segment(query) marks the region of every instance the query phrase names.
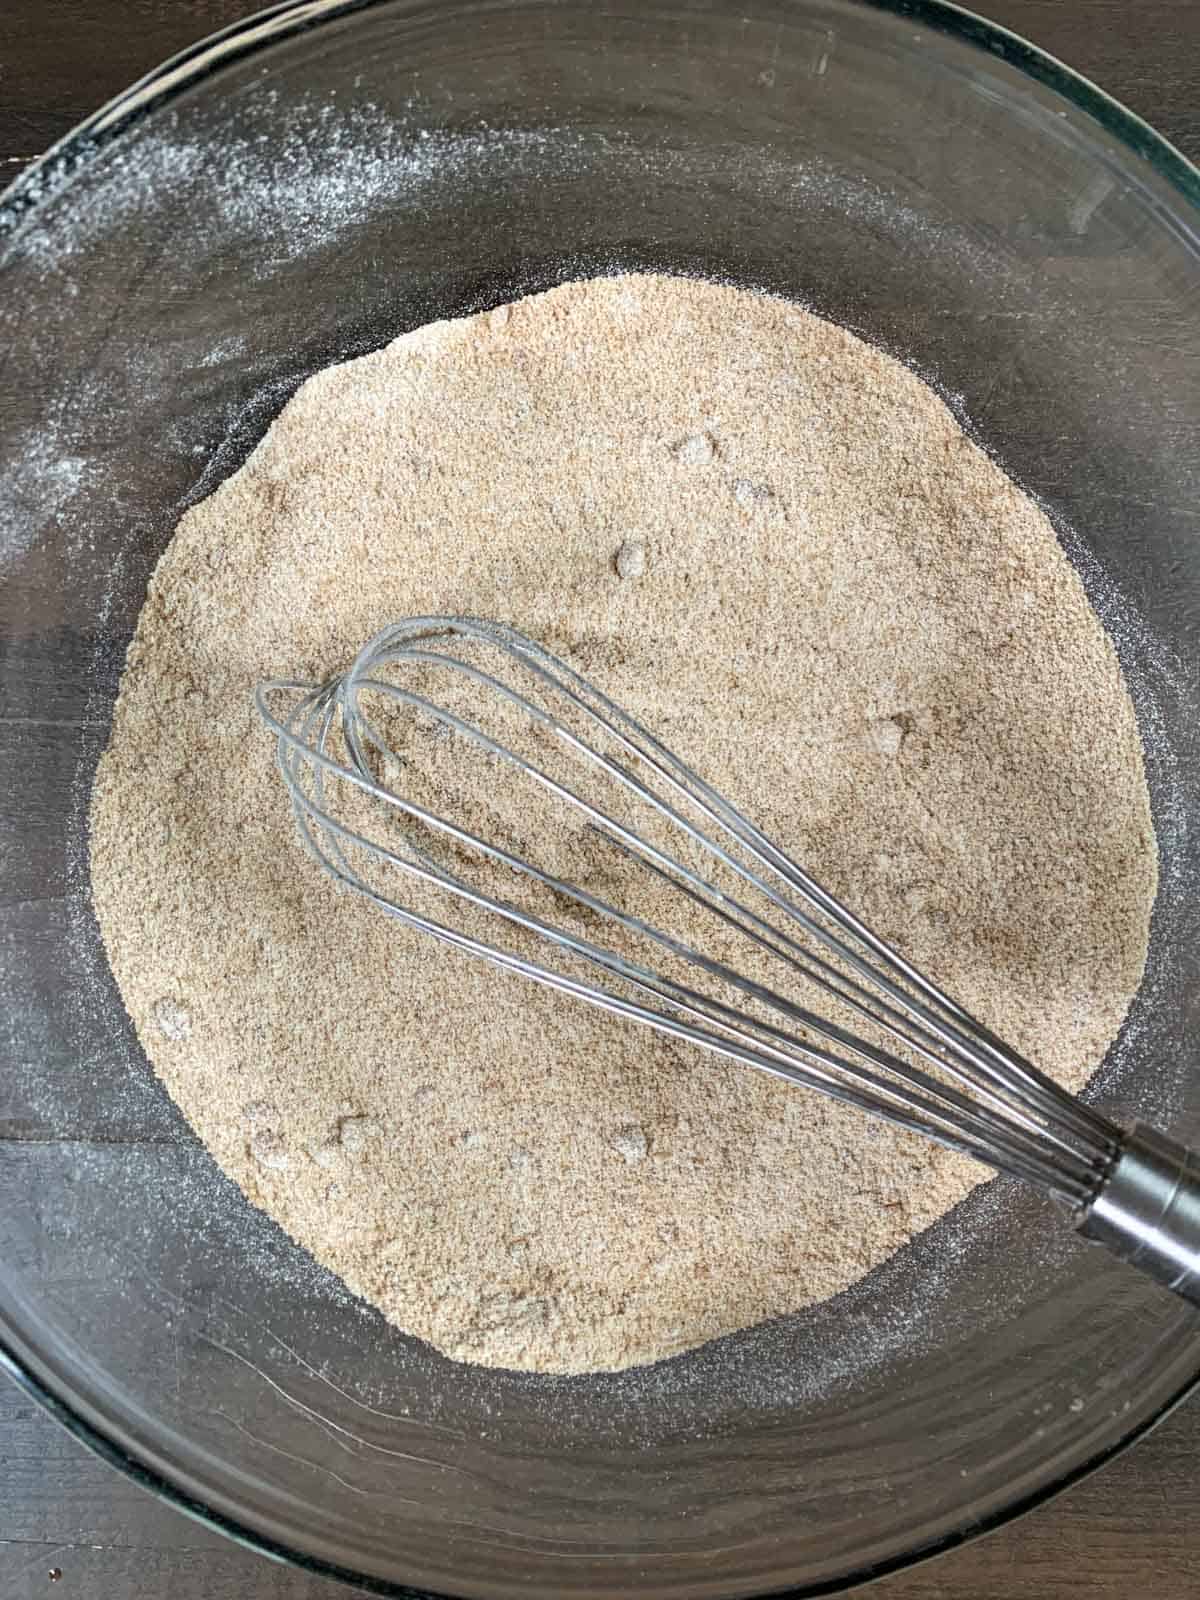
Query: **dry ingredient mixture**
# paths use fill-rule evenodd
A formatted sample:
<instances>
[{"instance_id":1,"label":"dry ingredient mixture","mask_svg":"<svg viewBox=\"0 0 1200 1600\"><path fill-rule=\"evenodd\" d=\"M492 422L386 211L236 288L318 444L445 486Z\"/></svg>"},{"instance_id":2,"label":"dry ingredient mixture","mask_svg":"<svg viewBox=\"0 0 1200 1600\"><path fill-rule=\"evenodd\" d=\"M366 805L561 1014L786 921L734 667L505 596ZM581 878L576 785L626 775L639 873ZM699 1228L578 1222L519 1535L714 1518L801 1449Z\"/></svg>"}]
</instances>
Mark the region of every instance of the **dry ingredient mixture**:
<instances>
[{"instance_id":1,"label":"dry ingredient mixture","mask_svg":"<svg viewBox=\"0 0 1200 1600\"><path fill-rule=\"evenodd\" d=\"M302 851L251 694L261 676L327 677L385 622L413 613L467 613L507 620L542 639L632 710L948 989L1071 1088L1081 1087L1113 1037L1141 978L1157 876L1136 719L1112 649L1046 519L968 439L934 393L896 361L787 302L678 277L620 276L569 285L475 317L426 327L305 383L243 469L184 517L155 574L131 650L91 812L94 904L119 987L155 1068L223 1168L297 1240L400 1326L460 1360L560 1373L649 1362L838 1292L933 1221L985 1175L976 1166L804 1093L635 1029L425 942L326 880Z\"/></svg>"}]
</instances>

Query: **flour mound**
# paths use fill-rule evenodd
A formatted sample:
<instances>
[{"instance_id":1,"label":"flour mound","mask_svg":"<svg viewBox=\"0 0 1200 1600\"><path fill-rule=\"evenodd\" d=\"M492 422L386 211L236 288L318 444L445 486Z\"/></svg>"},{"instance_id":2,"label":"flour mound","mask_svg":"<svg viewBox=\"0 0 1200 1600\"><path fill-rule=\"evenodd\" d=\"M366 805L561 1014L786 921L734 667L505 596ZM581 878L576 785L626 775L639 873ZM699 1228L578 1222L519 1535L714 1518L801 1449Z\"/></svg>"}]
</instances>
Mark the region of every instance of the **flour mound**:
<instances>
[{"instance_id":1,"label":"flour mound","mask_svg":"<svg viewBox=\"0 0 1200 1600\"><path fill-rule=\"evenodd\" d=\"M629 275L571 284L488 314L427 327L305 383L241 471L185 516L155 573L132 646L91 812L94 901L116 980L152 1063L223 1169L292 1236L401 1327L464 1361L558 1373L648 1363L836 1293L967 1194L982 1170L839 1107L587 1010L424 941L325 880L300 847L251 692L262 676L327 677L385 623L409 614L468 613L514 623L596 680L960 1000L1069 1087L1080 1088L1113 1038L1141 977L1155 886L1155 850L1135 717L1110 644L1045 518L964 435L937 395L897 362L785 301L704 282Z\"/></svg>"}]
</instances>

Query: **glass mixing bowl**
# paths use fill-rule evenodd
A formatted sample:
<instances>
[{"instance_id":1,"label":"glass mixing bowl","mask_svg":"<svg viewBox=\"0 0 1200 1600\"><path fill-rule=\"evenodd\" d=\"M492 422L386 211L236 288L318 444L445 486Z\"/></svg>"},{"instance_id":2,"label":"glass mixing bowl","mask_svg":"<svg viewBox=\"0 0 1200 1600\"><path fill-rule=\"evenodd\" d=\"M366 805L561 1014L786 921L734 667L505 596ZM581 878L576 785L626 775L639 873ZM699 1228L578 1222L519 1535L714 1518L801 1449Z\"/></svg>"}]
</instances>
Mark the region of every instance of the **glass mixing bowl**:
<instances>
[{"instance_id":1,"label":"glass mixing bowl","mask_svg":"<svg viewBox=\"0 0 1200 1600\"><path fill-rule=\"evenodd\" d=\"M484 307L573 276L636 266L713 275L791 295L896 353L938 385L995 455L1049 510L1115 638L1141 717L1164 865L1149 970L1131 1017L1091 1093L1117 1115L1145 1114L1183 1138L1200 1137L1200 961L1195 830L1200 818L1200 550L1195 539L1200 353L1200 176L1132 115L1014 37L942 5L812 0L311 0L265 13L192 50L109 106L17 182L0 203L0 630L4 715L0 722L0 1334L12 1371L82 1437L192 1513L271 1551L393 1594L425 1590L470 1597L729 1596L826 1590L946 1546L1059 1488L1143 1431L1197 1379L1200 1345L1195 1313L1076 1239L1043 1200L998 1180L838 1299L643 1371L566 1379L465 1368L391 1329L245 1203L192 1136L148 1069L115 993L89 908L84 825L90 783L148 575L181 512L236 467L307 375L430 319Z\"/></svg>"}]
</instances>

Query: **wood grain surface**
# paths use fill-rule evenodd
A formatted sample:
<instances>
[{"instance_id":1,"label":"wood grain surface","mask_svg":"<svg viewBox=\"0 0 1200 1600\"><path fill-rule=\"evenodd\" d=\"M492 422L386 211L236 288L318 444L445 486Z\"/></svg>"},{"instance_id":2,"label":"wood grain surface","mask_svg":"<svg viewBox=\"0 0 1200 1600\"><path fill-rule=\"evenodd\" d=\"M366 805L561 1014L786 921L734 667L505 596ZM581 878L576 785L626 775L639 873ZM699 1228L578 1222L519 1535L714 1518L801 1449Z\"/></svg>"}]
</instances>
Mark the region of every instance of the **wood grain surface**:
<instances>
[{"instance_id":1,"label":"wood grain surface","mask_svg":"<svg viewBox=\"0 0 1200 1600\"><path fill-rule=\"evenodd\" d=\"M0 1379L0 1600L68 1600L330 1600L348 1591L247 1552L160 1504L83 1449L13 1386ZM1158 1600L1198 1600L1200 1590L1200 1404L1193 1400L1108 1468L1018 1522L936 1560L861 1590L873 1600L1125 1600L1149 1592ZM178 49L246 13L246 0L0 0L0 185L91 110ZM1070 63L1144 116L1194 160L1200 159L1200 0L980 0L989 15Z\"/></svg>"}]
</instances>

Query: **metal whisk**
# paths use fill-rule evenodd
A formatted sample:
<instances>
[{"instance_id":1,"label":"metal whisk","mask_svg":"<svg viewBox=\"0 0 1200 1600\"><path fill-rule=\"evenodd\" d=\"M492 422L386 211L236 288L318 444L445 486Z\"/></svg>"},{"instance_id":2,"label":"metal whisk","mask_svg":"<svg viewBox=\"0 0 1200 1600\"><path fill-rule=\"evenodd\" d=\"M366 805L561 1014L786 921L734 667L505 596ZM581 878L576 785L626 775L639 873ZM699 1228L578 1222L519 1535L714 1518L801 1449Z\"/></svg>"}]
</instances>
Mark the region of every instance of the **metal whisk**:
<instances>
[{"instance_id":1,"label":"metal whisk","mask_svg":"<svg viewBox=\"0 0 1200 1600\"><path fill-rule=\"evenodd\" d=\"M541 645L506 626L467 618L423 616L388 626L366 645L346 672L321 685L272 680L259 686L256 706L277 740L279 766L305 847L328 873L404 924L581 1001L835 1098L1032 1184L1067 1203L1079 1231L1200 1305L1200 1156L1144 1125L1127 1131L1072 1097L967 1012L861 921L625 710ZM566 838L569 848L538 864L543 843ZM558 828L539 826L536 805L552 807ZM681 931L662 910L673 905L690 919ZM491 800L511 794L490 833Z\"/></svg>"}]
</instances>

